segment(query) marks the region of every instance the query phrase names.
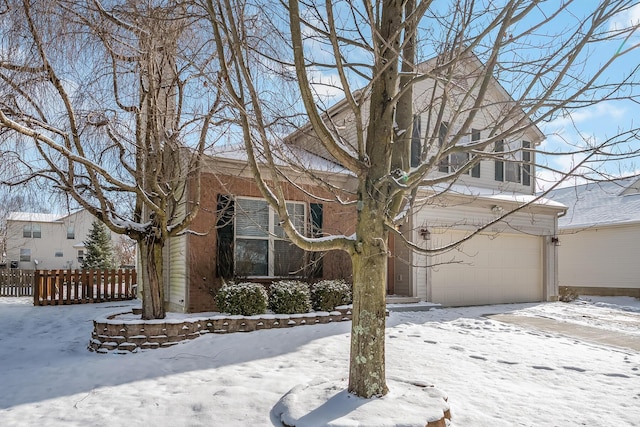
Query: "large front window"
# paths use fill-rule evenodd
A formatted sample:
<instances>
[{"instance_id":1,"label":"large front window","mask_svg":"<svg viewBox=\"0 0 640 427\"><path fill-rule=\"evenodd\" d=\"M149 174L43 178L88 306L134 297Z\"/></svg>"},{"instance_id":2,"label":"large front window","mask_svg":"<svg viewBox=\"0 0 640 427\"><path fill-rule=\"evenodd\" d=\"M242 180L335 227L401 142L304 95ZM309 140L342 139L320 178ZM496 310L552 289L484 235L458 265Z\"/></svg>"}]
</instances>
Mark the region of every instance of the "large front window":
<instances>
[{"instance_id":1,"label":"large front window","mask_svg":"<svg viewBox=\"0 0 640 427\"><path fill-rule=\"evenodd\" d=\"M304 251L300 249L287 240L285 233L277 213L271 209L265 200L246 198L237 198L235 206L235 275L240 276L269 276L276 277L301 274L304 266ZM287 211L297 231L304 234L306 221L305 203L289 202L286 205Z\"/></svg>"}]
</instances>

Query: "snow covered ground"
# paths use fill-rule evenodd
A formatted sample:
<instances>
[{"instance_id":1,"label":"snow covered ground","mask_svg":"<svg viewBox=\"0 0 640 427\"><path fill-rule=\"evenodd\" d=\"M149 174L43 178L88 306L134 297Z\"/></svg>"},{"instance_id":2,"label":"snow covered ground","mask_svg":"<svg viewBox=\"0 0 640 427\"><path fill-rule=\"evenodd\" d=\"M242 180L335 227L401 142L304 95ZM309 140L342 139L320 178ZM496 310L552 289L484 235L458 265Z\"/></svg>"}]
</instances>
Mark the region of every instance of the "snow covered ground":
<instances>
[{"instance_id":1,"label":"snow covered ground","mask_svg":"<svg viewBox=\"0 0 640 427\"><path fill-rule=\"evenodd\" d=\"M33 307L29 298L0 298L0 426L279 426L272 413L280 398L296 385L323 379L345 379L348 372L349 322L224 335L208 335L173 347L125 355L89 353L87 347L94 318L128 310L135 302L53 307ZM640 336L640 301L630 298L594 298L573 303L524 304L444 309L419 312L392 312L387 322L387 375L430 383L449 395L453 427L515 426L640 426L640 352L625 348L614 347L486 318L486 314L508 313L512 315L543 317L607 330L637 340Z\"/></svg>"}]
</instances>

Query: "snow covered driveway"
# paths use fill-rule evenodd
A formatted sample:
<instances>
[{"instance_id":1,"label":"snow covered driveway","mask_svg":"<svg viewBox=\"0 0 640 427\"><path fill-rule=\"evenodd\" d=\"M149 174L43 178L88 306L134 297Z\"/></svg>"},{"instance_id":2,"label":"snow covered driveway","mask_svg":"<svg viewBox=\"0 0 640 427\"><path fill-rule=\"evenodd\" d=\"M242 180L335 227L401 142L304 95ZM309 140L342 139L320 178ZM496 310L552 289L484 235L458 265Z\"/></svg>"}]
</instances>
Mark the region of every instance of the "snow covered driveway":
<instances>
[{"instance_id":1,"label":"snow covered driveway","mask_svg":"<svg viewBox=\"0 0 640 427\"><path fill-rule=\"evenodd\" d=\"M0 298L0 426L166 426L277 426L270 413L280 397L296 385L320 378L346 378L350 322L226 335L208 335L173 347L126 355L99 355L86 350L94 318L126 310L135 302L53 307L32 307L29 299ZM486 318L487 314L537 317L598 328L616 334L639 335L640 302L631 298L603 299L573 303L524 304L445 309L417 312L392 312L387 323L387 374L431 383L448 394L452 412L452 427L515 426L640 426L640 352L554 332Z\"/></svg>"}]
</instances>

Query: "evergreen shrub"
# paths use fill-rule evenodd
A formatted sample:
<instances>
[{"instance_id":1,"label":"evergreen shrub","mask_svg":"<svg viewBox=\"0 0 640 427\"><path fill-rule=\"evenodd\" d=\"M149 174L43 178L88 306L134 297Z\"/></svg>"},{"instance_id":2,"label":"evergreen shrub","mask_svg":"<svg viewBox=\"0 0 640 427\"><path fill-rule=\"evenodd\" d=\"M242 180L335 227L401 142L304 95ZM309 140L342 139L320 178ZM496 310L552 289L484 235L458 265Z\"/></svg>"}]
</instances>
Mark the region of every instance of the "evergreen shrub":
<instances>
[{"instance_id":1,"label":"evergreen shrub","mask_svg":"<svg viewBox=\"0 0 640 427\"><path fill-rule=\"evenodd\" d=\"M255 283L244 282L239 284L231 283L225 284L218 292L216 296L216 301L219 311L235 315L243 315L247 316L251 315L262 314L266 312L268 300L268 294L263 286Z\"/></svg>"},{"instance_id":2,"label":"evergreen shrub","mask_svg":"<svg viewBox=\"0 0 640 427\"><path fill-rule=\"evenodd\" d=\"M343 280L339 279L337 280L326 280L320 281L312 285L311 290L311 300L314 311L333 311L337 306L349 304L352 302L352 295L351 286Z\"/></svg>"},{"instance_id":3,"label":"evergreen shrub","mask_svg":"<svg viewBox=\"0 0 640 427\"><path fill-rule=\"evenodd\" d=\"M274 313L281 314L306 313L310 311L311 307L309 287L307 283L291 280L285 280L272 283L269 293L269 307Z\"/></svg>"}]
</instances>

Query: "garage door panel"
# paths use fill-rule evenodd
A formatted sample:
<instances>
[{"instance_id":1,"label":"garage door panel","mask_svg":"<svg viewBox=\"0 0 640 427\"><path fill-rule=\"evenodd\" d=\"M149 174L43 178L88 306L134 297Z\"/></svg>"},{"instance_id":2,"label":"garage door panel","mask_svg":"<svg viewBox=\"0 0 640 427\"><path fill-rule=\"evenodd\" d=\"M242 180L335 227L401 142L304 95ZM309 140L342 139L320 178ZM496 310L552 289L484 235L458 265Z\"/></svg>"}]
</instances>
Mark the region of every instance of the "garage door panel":
<instances>
[{"instance_id":1,"label":"garage door panel","mask_svg":"<svg viewBox=\"0 0 640 427\"><path fill-rule=\"evenodd\" d=\"M541 301L542 297L542 257L541 238L536 236L522 235L506 235L492 236L478 235L463 244L460 249L434 258L435 263L445 263L452 260L460 262L443 264L433 268L431 272L430 281L432 301L446 305L474 305L500 303ZM446 243L462 238L464 234L449 231L437 236L440 243Z\"/></svg>"}]
</instances>

